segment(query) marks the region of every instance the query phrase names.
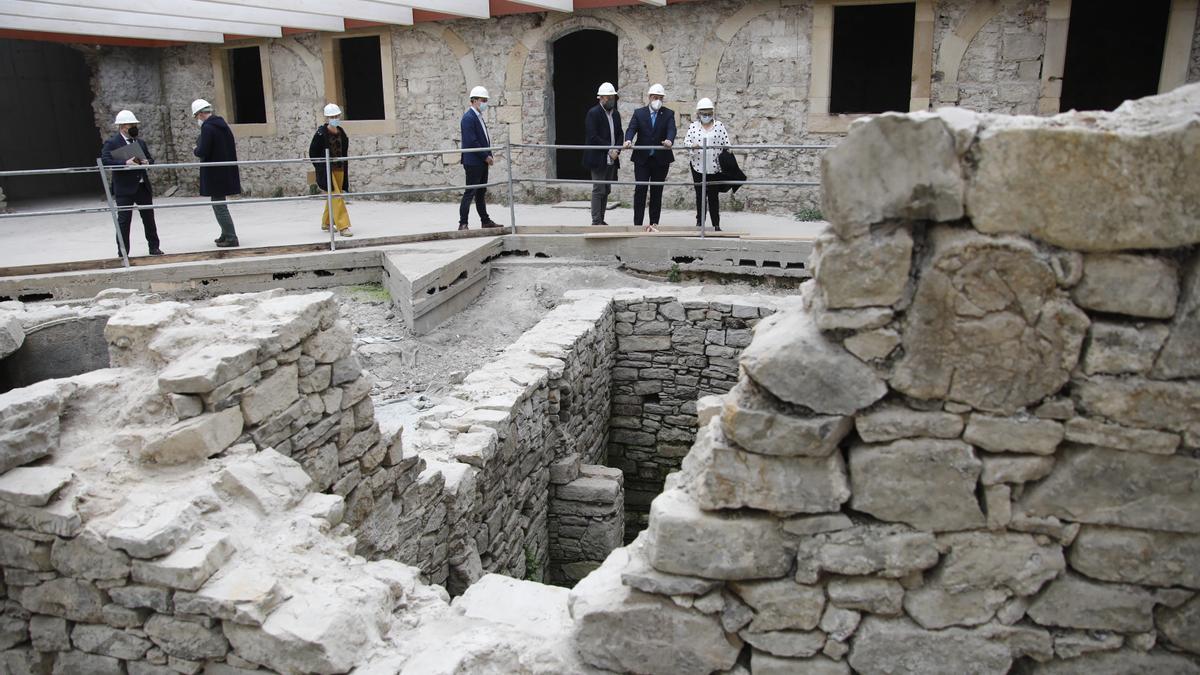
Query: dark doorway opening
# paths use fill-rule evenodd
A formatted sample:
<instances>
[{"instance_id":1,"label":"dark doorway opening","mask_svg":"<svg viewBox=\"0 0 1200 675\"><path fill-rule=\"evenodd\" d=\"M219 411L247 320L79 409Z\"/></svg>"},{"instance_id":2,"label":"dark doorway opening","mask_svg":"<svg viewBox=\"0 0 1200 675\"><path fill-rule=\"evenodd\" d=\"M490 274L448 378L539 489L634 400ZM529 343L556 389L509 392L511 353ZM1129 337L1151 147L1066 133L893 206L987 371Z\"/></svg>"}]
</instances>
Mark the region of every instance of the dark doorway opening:
<instances>
[{"instance_id":1,"label":"dark doorway opening","mask_svg":"<svg viewBox=\"0 0 1200 675\"><path fill-rule=\"evenodd\" d=\"M65 45L46 42L0 39L0 90L6 93L6 105L0 105L0 127L9 130L0 157L0 170L15 170L95 166L103 140L117 130L112 125L100 131L93 116L90 72L81 53ZM0 186L8 202L76 194L104 194L96 173L85 174L20 176L0 179ZM150 110L140 110L135 113L144 117L150 122Z\"/></svg>"},{"instance_id":2,"label":"dark doorway opening","mask_svg":"<svg viewBox=\"0 0 1200 675\"><path fill-rule=\"evenodd\" d=\"M227 54L233 100L233 122L238 123L266 123L265 97L263 85L263 76L259 46L228 49Z\"/></svg>"},{"instance_id":3,"label":"dark doorway opening","mask_svg":"<svg viewBox=\"0 0 1200 675\"><path fill-rule=\"evenodd\" d=\"M339 39L342 87L344 96L344 118L351 120L381 120L385 118L382 67L379 35Z\"/></svg>"},{"instance_id":4,"label":"dark doorway opening","mask_svg":"<svg viewBox=\"0 0 1200 675\"><path fill-rule=\"evenodd\" d=\"M1157 94L1171 0L1145 0L1136 4L1136 10L1128 3L1115 0L1090 0L1071 4L1068 38L1060 103L1060 110L1113 110L1124 101Z\"/></svg>"},{"instance_id":5,"label":"dark doorway opening","mask_svg":"<svg viewBox=\"0 0 1200 675\"><path fill-rule=\"evenodd\" d=\"M831 87L829 113L879 113L889 111L908 111L912 77L913 30L915 17L915 3L850 6L834 6Z\"/></svg>"},{"instance_id":6,"label":"dark doorway opening","mask_svg":"<svg viewBox=\"0 0 1200 675\"><path fill-rule=\"evenodd\" d=\"M596 92L603 82L611 82L618 90L617 39L615 34L600 30L580 30L560 37L553 44L552 73L553 129L552 144L583 144L585 140L585 114L597 103ZM582 150L557 150L554 164L556 178L569 179L586 179L590 176L582 167Z\"/></svg>"}]
</instances>

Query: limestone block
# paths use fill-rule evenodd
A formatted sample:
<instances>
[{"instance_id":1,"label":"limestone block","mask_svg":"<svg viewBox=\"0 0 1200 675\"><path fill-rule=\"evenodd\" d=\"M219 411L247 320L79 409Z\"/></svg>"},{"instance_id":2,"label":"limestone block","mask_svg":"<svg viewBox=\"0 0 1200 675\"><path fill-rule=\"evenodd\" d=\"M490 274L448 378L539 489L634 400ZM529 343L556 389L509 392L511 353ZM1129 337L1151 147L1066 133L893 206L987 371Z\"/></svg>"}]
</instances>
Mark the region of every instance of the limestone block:
<instances>
[{"instance_id":1,"label":"limestone block","mask_svg":"<svg viewBox=\"0 0 1200 675\"><path fill-rule=\"evenodd\" d=\"M852 126L846 138L822 155L823 212L839 236L848 237L866 231L866 226L888 220L923 220L942 221L955 220L963 216L964 181L952 132L941 119L933 115L908 115L888 113Z\"/></svg>"},{"instance_id":2,"label":"limestone block","mask_svg":"<svg viewBox=\"0 0 1200 675\"><path fill-rule=\"evenodd\" d=\"M67 651L71 648L68 620L62 618L43 615L34 615L30 617L29 626L30 638L34 649L44 652Z\"/></svg>"},{"instance_id":3,"label":"limestone block","mask_svg":"<svg viewBox=\"0 0 1200 675\"><path fill-rule=\"evenodd\" d=\"M569 610L575 622L573 641L582 659L593 666L619 672L630 671L705 674L733 667L741 648L740 641L727 635L715 617L678 606L668 598L639 591L622 584L620 575L630 559L626 549L617 549L611 553L602 566L585 578L569 593Z\"/></svg>"},{"instance_id":4,"label":"limestone block","mask_svg":"<svg viewBox=\"0 0 1200 675\"><path fill-rule=\"evenodd\" d=\"M902 392L921 399L950 399L985 411L1011 414L1056 392L1066 383L1077 362L1088 323L1086 315L1066 299L1058 288L1054 271L1037 249L1025 240L1008 237L987 237L965 230L939 227L932 230L929 237L932 250L923 266L903 336L904 355L894 367L890 385Z\"/></svg>"},{"instance_id":5,"label":"limestone block","mask_svg":"<svg viewBox=\"0 0 1200 675\"><path fill-rule=\"evenodd\" d=\"M240 459L229 465L219 473L215 481L216 489L229 497L246 501L265 514L281 512L299 503L307 494L312 481L299 463L267 447L262 451Z\"/></svg>"},{"instance_id":6,"label":"limestone block","mask_svg":"<svg viewBox=\"0 0 1200 675\"><path fill-rule=\"evenodd\" d=\"M1081 409L1086 413L1103 417L1119 424L1136 427L1176 431L1185 434L1185 443L1191 439L1192 446L1200 443L1200 418L1194 412L1200 408L1200 384L1194 381L1180 382L1164 382L1132 377L1119 378L1104 376L1095 376L1075 383L1073 389Z\"/></svg>"},{"instance_id":7,"label":"limestone block","mask_svg":"<svg viewBox=\"0 0 1200 675\"><path fill-rule=\"evenodd\" d=\"M1159 609L1155 618L1159 630L1166 639L1176 646L1195 654L1200 654L1200 594L1177 608L1164 607Z\"/></svg>"},{"instance_id":8,"label":"limestone block","mask_svg":"<svg viewBox=\"0 0 1200 675\"><path fill-rule=\"evenodd\" d=\"M969 418L963 437L965 441L990 452L1011 452L1044 455L1052 455L1064 436L1063 425L1055 421L1028 417L1019 417L1007 418L977 413L973 413Z\"/></svg>"},{"instance_id":9,"label":"limestone block","mask_svg":"<svg viewBox=\"0 0 1200 675\"><path fill-rule=\"evenodd\" d=\"M1169 333L1168 327L1161 324L1138 326L1114 322L1094 321L1090 327L1087 345L1082 362L1084 372L1090 375L1099 373L1112 374L1134 373L1141 374L1150 370Z\"/></svg>"},{"instance_id":10,"label":"limestone block","mask_svg":"<svg viewBox=\"0 0 1200 675\"><path fill-rule=\"evenodd\" d=\"M747 630L741 630L738 635L747 643L756 649L782 657L807 657L812 656L820 652L825 643L825 635L819 631L804 632L800 631L782 631L754 632Z\"/></svg>"},{"instance_id":11,"label":"limestone block","mask_svg":"<svg viewBox=\"0 0 1200 675\"><path fill-rule=\"evenodd\" d=\"M65 401L78 386L69 380L46 380L24 388L16 389L0 394L0 475L51 453L57 449L59 437L59 416Z\"/></svg>"},{"instance_id":12,"label":"limestone block","mask_svg":"<svg viewBox=\"0 0 1200 675\"><path fill-rule=\"evenodd\" d=\"M843 662L821 657L805 659L793 659L777 657L766 652L755 650L750 657L751 671L756 675L793 675L797 673L804 673L808 675L851 675L850 667Z\"/></svg>"},{"instance_id":13,"label":"limestone block","mask_svg":"<svg viewBox=\"0 0 1200 675\"><path fill-rule=\"evenodd\" d=\"M848 239L826 234L814 241L812 263L818 291L823 294L825 308L840 309L895 305L903 297L908 281L912 255L913 241L910 230L905 225L879 229Z\"/></svg>"},{"instance_id":14,"label":"limestone block","mask_svg":"<svg viewBox=\"0 0 1200 675\"><path fill-rule=\"evenodd\" d=\"M1069 447L1060 452L1054 469L1047 478L1027 488L1013 510L1035 517L1053 516L1077 522L1200 534L1200 501L1196 497L1196 486L1200 480L1200 460L1182 456L1160 456L1099 448ZM1147 486L1135 501L1129 498L1130 485Z\"/></svg>"},{"instance_id":15,"label":"limestone block","mask_svg":"<svg viewBox=\"0 0 1200 675\"><path fill-rule=\"evenodd\" d=\"M334 527L341 523L344 513L344 499L335 494L309 493L295 509L299 512L313 517L322 519L329 523L329 527Z\"/></svg>"},{"instance_id":16,"label":"limestone block","mask_svg":"<svg viewBox=\"0 0 1200 675\"><path fill-rule=\"evenodd\" d=\"M97 623L101 621L101 609L104 603L101 591L93 583L67 578L57 578L39 584L18 589L10 587L10 593L27 610L33 613L42 614L65 618L73 621Z\"/></svg>"},{"instance_id":17,"label":"limestone block","mask_svg":"<svg viewBox=\"0 0 1200 675\"><path fill-rule=\"evenodd\" d=\"M571 482L557 487L555 494L556 498L562 500L605 504L615 502L621 494L621 486L617 481L605 478L581 477Z\"/></svg>"},{"instance_id":18,"label":"limestone block","mask_svg":"<svg viewBox=\"0 0 1200 675\"><path fill-rule=\"evenodd\" d=\"M246 566L239 566L232 569L223 570L194 593L180 591L174 595L175 612L202 615L249 625L261 625L272 610L284 601L285 593L275 577L266 571Z\"/></svg>"},{"instance_id":19,"label":"limestone block","mask_svg":"<svg viewBox=\"0 0 1200 675\"><path fill-rule=\"evenodd\" d=\"M74 494L68 494L43 507L28 507L15 505L0 500L0 525L15 529L26 529L41 533L67 537L75 536L81 528L81 518L76 508L78 496Z\"/></svg>"},{"instance_id":20,"label":"limestone block","mask_svg":"<svg viewBox=\"0 0 1200 675\"><path fill-rule=\"evenodd\" d=\"M346 322L339 320L329 329L320 331L302 341L303 354L311 357L318 363L326 364L334 362L348 355L353 345L353 333Z\"/></svg>"},{"instance_id":21,"label":"limestone block","mask_svg":"<svg viewBox=\"0 0 1200 675\"><path fill-rule=\"evenodd\" d=\"M872 361L887 358L901 342L900 335L897 331L889 329L877 329L858 333L845 339L842 344L847 350L864 361Z\"/></svg>"},{"instance_id":22,"label":"limestone block","mask_svg":"<svg viewBox=\"0 0 1200 675\"><path fill-rule=\"evenodd\" d=\"M280 367L271 375L243 394L241 401L241 407L247 426L253 426L284 410L299 398L297 369L294 363Z\"/></svg>"},{"instance_id":23,"label":"limestone block","mask_svg":"<svg viewBox=\"0 0 1200 675\"><path fill-rule=\"evenodd\" d=\"M822 457L831 454L850 430L853 420L847 416L825 416L801 417L787 414L781 411L753 408L730 397L725 402L721 415L722 425L728 438L742 448L751 452L766 455Z\"/></svg>"},{"instance_id":24,"label":"limestone block","mask_svg":"<svg viewBox=\"0 0 1200 675\"><path fill-rule=\"evenodd\" d=\"M898 525L871 525L854 527L812 537L801 541L797 555L796 579L801 583L816 583L822 571L846 575L858 575L877 574L885 577L898 578L936 565L939 558L934 536L926 532L915 532Z\"/></svg>"},{"instance_id":25,"label":"limestone block","mask_svg":"<svg viewBox=\"0 0 1200 675\"><path fill-rule=\"evenodd\" d=\"M951 592L938 585L927 585L909 591L905 594L903 604L905 613L922 627L928 629L940 629L952 626L976 626L990 621L999 608L1003 606L1008 598L1007 592L997 588L966 590Z\"/></svg>"},{"instance_id":26,"label":"limestone block","mask_svg":"<svg viewBox=\"0 0 1200 675\"><path fill-rule=\"evenodd\" d=\"M1198 208L1196 192L1188 189L1200 176L1200 159L1189 151L1200 134L1188 115L1195 108L1196 88L1180 89L1162 96L1144 98L1113 113L1084 112L1039 119L1023 117L1004 120L994 117L980 135L972 152L977 164L967 188L967 213L981 232L1021 232L1063 248L1086 251L1180 247L1200 241L1200 225L1193 216ZM1088 195L1088 209L1078 209L1078 195Z\"/></svg>"},{"instance_id":27,"label":"limestone block","mask_svg":"<svg viewBox=\"0 0 1200 675\"><path fill-rule=\"evenodd\" d=\"M126 608L114 603L110 603L102 606L102 618L105 624L118 628L140 628L151 613L147 610L136 610Z\"/></svg>"},{"instance_id":28,"label":"limestone block","mask_svg":"<svg viewBox=\"0 0 1200 675\"><path fill-rule=\"evenodd\" d=\"M878 407L855 417L855 428L862 440L869 443L885 442L905 438L939 438L950 439L959 437L963 430L964 424L961 415L938 411L916 411L900 405L889 404Z\"/></svg>"},{"instance_id":29,"label":"limestone block","mask_svg":"<svg viewBox=\"0 0 1200 675\"><path fill-rule=\"evenodd\" d=\"M121 549L137 558L154 558L168 554L190 537L195 528L200 513L190 500L170 500L156 505L132 502L120 515L115 526L107 532L106 541L110 548Z\"/></svg>"},{"instance_id":30,"label":"limestone block","mask_svg":"<svg viewBox=\"0 0 1200 675\"><path fill-rule=\"evenodd\" d=\"M25 334L21 321L15 314L10 314L6 313L0 316L0 360L16 351L22 346L24 340Z\"/></svg>"},{"instance_id":31,"label":"limestone block","mask_svg":"<svg viewBox=\"0 0 1200 675\"><path fill-rule=\"evenodd\" d=\"M1116 650L1124 644L1124 635L1098 632L1068 631L1056 632L1053 643L1054 655L1061 659L1073 659L1087 653Z\"/></svg>"},{"instance_id":32,"label":"limestone block","mask_svg":"<svg viewBox=\"0 0 1200 675\"><path fill-rule=\"evenodd\" d=\"M178 419L182 420L198 416L204 412L204 401L202 397L193 395L181 394L175 394L173 393L168 395L172 407Z\"/></svg>"},{"instance_id":33,"label":"limestone block","mask_svg":"<svg viewBox=\"0 0 1200 675\"><path fill-rule=\"evenodd\" d=\"M1158 356L1151 374L1155 379L1170 379L1200 376L1200 361L1195 358L1196 353L1200 353L1200 254L1193 254L1184 266L1182 288L1175 316L1170 325L1170 334Z\"/></svg>"},{"instance_id":34,"label":"limestone block","mask_svg":"<svg viewBox=\"0 0 1200 675\"><path fill-rule=\"evenodd\" d=\"M1034 599L1027 611L1027 615L1042 626L1125 632L1144 632L1153 629L1152 611L1155 603L1155 596L1143 588L1131 585L1093 582L1074 574L1066 573L1050 583L1041 594Z\"/></svg>"},{"instance_id":35,"label":"limestone block","mask_svg":"<svg viewBox=\"0 0 1200 675\"><path fill-rule=\"evenodd\" d=\"M868 513L886 521L907 523L922 530L949 531L982 527L987 522L974 493L982 465L971 447L954 440L897 440L887 445L857 445L849 451L849 466L851 481L851 508Z\"/></svg>"},{"instance_id":36,"label":"limestone block","mask_svg":"<svg viewBox=\"0 0 1200 675\"><path fill-rule=\"evenodd\" d=\"M980 480L983 485L990 486L1006 483L1024 483L1038 480L1049 474L1054 466L1055 460L1053 456L987 455L980 457L983 465Z\"/></svg>"},{"instance_id":37,"label":"limestone block","mask_svg":"<svg viewBox=\"0 0 1200 675\"><path fill-rule=\"evenodd\" d=\"M1097 446L1115 449L1168 455L1174 453L1180 444L1181 438L1177 434L1146 429L1135 429L1090 418L1075 417L1065 423L1065 439L1079 444Z\"/></svg>"},{"instance_id":38,"label":"limestone block","mask_svg":"<svg viewBox=\"0 0 1200 675\"><path fill-rule=\"evenodd\" d=\"M147 365L152 359L148 346L150 341L160 330L189 310L189 306L178 302L162 302L151 304L134 304L123 307L110 317L104 328L105 338L109 345L110 358L112 367L133 367Z\"/></svg>"},{"instance_id":39,"label":"limestone block","mask_svg":"<svg viewBox=\"0 0 1200 675\"><path fill-rule=\"evenodd\" d=\"M570 591L566 588L545 585L530 581L515 579L497 574L486 574L452 602L452 607L466 616L511 626L542 636L569 631L573 625L568 605Z\"/></svg>"},{"instance_id":40,"label":"limestone block","mask_svg":"<svg viewBox=\"0 0 1200 675\"><path fill-rule=\"evenodd\" d=\"M80 651L71 651L58 654L54 662L53 675L125 675L120 660L112 657L87 653Z\"/></svg>"},{"instance_id":41,"label":"limestone block","mask_svg":"<svg viewBox=\"0 0 1200 675\"><path fill-rule=\"evenodd\" d=\"M969 673L975 675L1007 673L1013 661L1010 649L1005 645L992 640L979 630L953 628L937 631L924 630L910 620L867 617L863 621L856 634L848 659L849 664L856 672L923 675L938 674L952 675Z\"/></svg>"},{"instance_id":42,"label":"limestone block","mask_svg":"<svg viewBox=\"0 0 1200 675\"><path fill-rule=\"evenodd\" d=\"M206 627L200 624L163 614L155 614L147 620L144 629L147 636L160 648L169 655L177 658L191 660L221 659L229 652L229 644L218 629Z\"/></svg>"},{"instance_id":43,"label":"limestone block","mask_svg":"<svg viewBox=\"0 0 1200 675\"><path fill-rule=\"evenodd\" d=\"M105 625L77 624L71 632L71 638L75 648L86 652L128 660L139 660L153 646L150 641L122 630L118 630Z\"/></svg>"},{"instance_id":44,"label":"limestone block","mask_svg":"<svg viewBox=\"0 0 1200 675\"><path fill-rule=\"evenodd\" d=\"M1131 673L1152 673L1164 675L1197 675L1200 671L1200 667L1183 655L1158 650L1145 653L1129 650L1090 653L1070 660L1054 660L1035 665L1031 672L1041 675L1074 675L1078 673L1086 673L1090 675L1127 675Z\"/></svg>"},{"instance_id":45,"label":"limestone block","mask_svg":"<svg viewBox=\"0 0 1200 675\"><path fill-rule=\"evenodd\" d=\"M237 408L229 408L222 411L193 417L174 424L161 436L156 438L142 447L139 456L140 461L160 464L177 464L206 459L225 450L241 435L243 428L243 415Z\"/></svg>"},{"instance_id":46,"label":"limestone block","mask_svg":"<svg viewBox=\"0 0 1200 675\"><path fill-rule=\"evenodd\" d=\"M855 610L873 614L886 615L896 615L900 614L905 591L898 581L867 577L845 577L831 579L826 587L831 605L844 609Z\"/></svg>"},{"instance_id":47,"label":"limestone block","mask_svg":"<svg viewBox=\"0 0 1200 675\"><path fill-rule=\"evenodd\" d=\"M1069 557L1072 568L1093 579L1158 586L1183 586L1200 590L1200 535L1171 533L1096 526L1083 526L1071 547Z\"/></svg>"},{"instance_id":48,"label":"limestone block","mask_svg":"<svg viewBox=\"0 0 1200 675\"><path fill-rule=\"evenodd\" d=\"M272 328L272 332L281 349L288 350L300 343L302 338L321 328L329 328L337 315L337 305L332 293L327 291L321 291L303 295L280 295L268 298L260 302L255 310Z\"/></svg>"},{"instance_id":49,"label":"limestone block","mask_svg":"<svg viewBox=\"0 0 1200 675\"><path fill-rule=\"evenodd\" d=\"M114 602L121 606L133 609L146 608L162 613L166 613L170 611L172 591L160 587L130 584L108 589L108 593Z\"/></svg>"},{"instance_id":50,"label":"limestone block","mask_svg":"<svg viewBox=\"0 0 1200 675\"><path fill-rule=\"evenodd\" d=\"M365 578L331 588L318 588L291 598L272 613L261 627L247 626L227 621L221 625L236 654L243 658L281 672L339 673L348 671L357 664L364 651L379 640L379 628L391 612L392 598L387 585L372 578Z\"/></svg>"},{"instance_id":51,"label":"limestone block","mask_svg":"<svg viewBox=\"0 0 1200 675\"><path fill-rule=\"evenodd\" d=\"M194 352L185 355L162 370L159 374L158 381L159 389L164 392L187 394L203 394L212 391L222 384L239 376L251 369L255 365L258 355L258 348L255 344L233 342L229 343L222 342L206 346Z\"/></svg>"},{"instance_id":52,"label":"limestone block","mask_svg":"<svg viewBox=\"0 0 1200 675\"><path fill-rule=\"evenodd\" d=\"M892 309L876 307L857 309L830 310L823 306L823 300L814 300L811 310L814 316L817 328L822 331L864 331L882 328L893 320L895 313Z\"/></svg>"},{"instance_id":53,"label":"limestone block","mask_svg":"<svg viewBox=\"0 0 1200 675\"><path fill-rule=\"evenodd\" d=\"M657 571L716 579L744 579L780 577L788 571L792 561L777 523L772 517L746 512L720 512L702 511L694 499L682 491L676 489L663 492L652 503L648 530L653 544L648 553L649 562Z\"/></svg>"},{"instance_id":54,"label":"limestone block","mask_svg":"<svg viewBox=\"0 0 1200 675\"><path fill-rule=\"evenodd\" d=\"M855 632L863 615L859 612L836 607L831 604L826 607L819 624L820 630L826 633L829 638L838 641L845 641Z\"/></svg>"},{"instance_id":55,"label":"limestone block","mask_svg":"<svg viewBox=\"0 0 1200 675\"><path fill-rule=\"evenodd\" d=\"M795 630L810 631L817 627L825 607L825 594L819 586L801 585L787 578L769 581L735 582L729 585L754 612L754 618L745 630L756 633L785 630Z\"/></svg>"},{"instance_id":56,"label":"limestone block","mask_svg":"<svg viewBox=\"0 0 1200 675\"><path fill-rule=\"evenodd\" d=\"M1131 254L1089 254L1084 257L1083 275L1079 283L1072 289L1071 294L1076 304L1088 310L1146 318L1168 319L1174 315L1179 291L1178 270L1174 263L1162 258Z\"/></svg>"},{"instance_id":57,"label":"limestone block","mask_svg":"<svg viewBox=\"0 0 1200 675\"><path fill-rule=\"evenodd\" d=\"M135 582L160 585L183 590L195 591L233 556L234 547L230 538L226 533L210 531L197 534L173 552L161 559L149 561L135 560L132 567L132 577Z\"/></svg>"},{"instance_id":58,"label":"limestone block","mask_svg":"<svg viewBox=\"0 0 1200 675\"><path fill-rule=\"evenodd\" d=\"M93 580L100 579L122 579L130 573L130 559L124 552L109 548L102 537L90 530L85 530L72 539L55 539L51 551L51 560L55 569L64 576Z\"/></svg>"},{"instance_id":59,"label":"limestone block","mask_svg":"<svg viewBox=\"0 0 1200 675\"><path fill-rule=\"evenodd\" d=\"M353 353L334 362L331 366L331 386L338 386L356 382L361 379L362 369L358 359ZM346 395L343 401L343 407L347 407L347 401L351 405L359 399Z\"/></svg>"},{"instance_id":60,"label":"limestone block","mask_svg":"<svg viewBox=\"0 0 1200 675\"><path fill-rule=\"evenodd\" d=\"M1057 577L1066 567L1061 546L1054 544L1042 544L1029 534L969 532L939 536L939 546L948 547L949 551L935 575L937 584L951 591L1003 587L1020 596L1033 595L1047 582Z\"/></svg>"},{"instance_id":61,"label":"limestone block","mask_svg":"<svg viewBox=\"0 0 1200 675\"><path fill-rule=\"evenodd\" d=\"M57 492L71 481L75 473L68 468L49 466L39 466L37 467L20 467L12 469L0 477L0 499L16 505L27 506L45 506Z\"/></svg>"},{"instance_id":62,"label":"limestone block","mask_svg":"<svg viewBox=\"0 0 1200 675\"><path fill-rule=\"evenodd\" d=\"M581 463L581 459L578 453L573 453L564 458L556 460L549 465L549 480L552 485L562 485L570 482L576 479L579 475L579 471Z\"/></svg>"},{"instance_id":63,"label":"limestone block","mask_svg":"<svg viewBox=\"0 0 1200 675\"><path fill-rule=\"evenodd\" d=\"M51 553L50 545L17 535L4 530L0 530L0 566L9 567L32 571L46 571L52 569L50 557Z\"/></svg>"},{"instance_id":64,"label":"limestone block","mask_svg":"<svg viewBox=\"0 0 1200 675\"><path fill-rule=\"evenodd\" d=\"M0 651L7 650L15 646L29 641L30 637L28 614L14 604L13 608L4 614L0 614Z\"/></svg>"},{"instance_id":65,"label":"limestone block","mask_svg":"<svg viewBox=\"0 0 1200 675\"><path fill-rule=\"evenodd\" d=\"M850 496L842 453L834 452L824 457L784 456L766 455L746 452L723 442L719 423L715 421L698 434L695 445L682 462L683 473L700 507L704 509L728 509L746 507L781 513L820 513L836 511Z\"/></svg>"},{"instance_id":66,"label":"limestone block","mask_svg":"<svg viewBox=\"0 0 1200 675\"><path fill-rule=\"evenodd\" d=\"M498 450L498 435L496 431L490 428L482 427L478 430L467 433L460 433L454 440L454 445L451 452L456 460L481 469L485 467L495 456Z\"/></svg>"},{"instance_id":67,"label":"limestone block","mask_svg":"<svg viewBox=\"0 0 1200 675\"><path fill-rule=\"evenodd\" d=\"M832 415L850 415L872 404L886 393L887 387L871 368L824 336L807 313L797 310L774 314L758 324L753 342L742 352L741 365L754 381L779 398L821 414Z\"/></svg>"},{"instance_id":68,"label":"limestone block","mask_svg":"<svg viewBox=\"0 0 1200 675\"><path fill-rule=\"evenodd\" d=\"M618 350L623 353L636 352L647 352L666 351L671 349L672 339L668 334L661 336L618 336Z\"/></svg>"},{"instance_id":69,"label":"limestone block","mask_svg":"<svg viewBox=\"0 0 1200 675\"><path fill-rule=\"evenodd\" d=\"M706 594L719 586L720 582L713 580L672 574L661 572L651 567L646 557L645 536L640 534L638 539L624 549L629 555L620 572L622 584L647 593L668 596L689 595L698 596Z\"/></svg>"}]
</instances>

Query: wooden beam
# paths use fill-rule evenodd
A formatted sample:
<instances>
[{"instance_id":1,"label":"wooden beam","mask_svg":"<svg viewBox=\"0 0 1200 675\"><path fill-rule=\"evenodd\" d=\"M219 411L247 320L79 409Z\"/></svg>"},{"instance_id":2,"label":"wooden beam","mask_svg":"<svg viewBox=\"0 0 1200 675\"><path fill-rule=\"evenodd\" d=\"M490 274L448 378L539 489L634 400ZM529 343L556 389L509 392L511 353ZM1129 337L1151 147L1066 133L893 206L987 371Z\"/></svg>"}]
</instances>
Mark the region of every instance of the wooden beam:
<instances>
[{"instance_id":1,"label":"wooden beam","mask_svg":"<svg viewBox=\"0 0 1200 675\"><path fill-rule=\"evenodd\" d=\"M249 24L226 20L207 19L151 14L135 11L111 9L105 7L65 5L27 0L0 0L0 12L19 16L89 23L97 23L222 33L237 33L243 35L261 37L281 37L281 27L258 24Z\"/></svg>"},{"instance_id":2,"label":"wooden beam","mask_svg":"<svg viewBox=\"0 0 1200 675\"><path fill-rule=\"evenodd\" d=\"M91 36L102 36L135 39L158 40L181 42L223 43L223 34L215 32L205 32L99 23L82 23L75 21L52 19L32 18L0 12L0 28L18 30L47 32Z\"/></svg>"},{"instance_id":3,"label":"wooden beam","mask_svg":"<svg viewBox=\"0 0 1200 675\"><path fill-rule=\"evenodd\" d=\"M225 4L209 0L138 0L135 11L147 14L227 21L237 23L248 23L323 31L340 31L344 29L342 18L294 11L276 10ZM38 0L44 4L50 4L88 8L97 6L96 0Z\"/></svg>"},{"instance_id":4,"label":"wooden beam","mask_svg":"<svg viewBox=\"0 0 1200 675\"><path fill-rule=\"evenodd\" d=\"M328 0L213 0L224 5L250 7L273 10L288 10L321 15L374 21L392 25L413 25L412 8L373 0L339 0L335 2Z\"/></svg>"}]
</instances>

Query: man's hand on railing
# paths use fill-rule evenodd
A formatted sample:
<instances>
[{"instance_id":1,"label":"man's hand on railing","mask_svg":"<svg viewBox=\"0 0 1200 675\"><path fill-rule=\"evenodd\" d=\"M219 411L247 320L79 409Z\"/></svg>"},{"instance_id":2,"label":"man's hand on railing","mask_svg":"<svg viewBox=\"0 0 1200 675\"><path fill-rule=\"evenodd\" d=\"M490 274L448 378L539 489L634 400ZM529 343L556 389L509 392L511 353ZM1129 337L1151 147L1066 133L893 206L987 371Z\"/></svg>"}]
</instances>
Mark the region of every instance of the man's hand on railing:
<instances>
[{"instance_id":1,"label":"man's hand on railing","mask_svg":"<svg viewBox=\"0 0 1200 675\"><path fill-rule=\"evenodd\" d=\"M668 149L673 147L673 145L672 141L668 140L664 140L663 142L662 140L662 145Z\"/></svg>"},{"instance_id":2,"label":"man's hand on railing","mask_svg":"<svg viewBox=\"0 0 1200 675\"><path fill-rule=\"evenodd\" d=\"M621 148L625 149L630 149L633 145L632 141L628 140L626 140Z\"/></svg>"}]
</instances>

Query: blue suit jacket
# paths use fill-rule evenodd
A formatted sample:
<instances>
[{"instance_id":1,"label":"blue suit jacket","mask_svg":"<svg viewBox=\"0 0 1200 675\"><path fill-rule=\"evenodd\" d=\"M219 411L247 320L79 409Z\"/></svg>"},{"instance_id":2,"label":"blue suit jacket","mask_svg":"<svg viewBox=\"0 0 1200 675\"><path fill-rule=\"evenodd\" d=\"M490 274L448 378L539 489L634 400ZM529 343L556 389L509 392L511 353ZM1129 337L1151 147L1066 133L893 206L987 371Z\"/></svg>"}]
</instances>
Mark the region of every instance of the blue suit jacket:
<instances>
[{"instance_id":1,"label":"blue suit jacket","mask_svg":"<svg viewBox=\"0 0 1200 675\"><path fill-rule=\"evenodd\" d=\"M462 149L489 147L489 142L482 123L473 109L467 109L460 121L462 145ZM486 164L485 158L492 156L492 151L487 152L463 153L459 162L466 166L481 166Z\"/></svg>"},{"instance_id":2,"label":"blue suit jacket","mask_svg":"<svg viewBox=\"0 0 1200 675\"><path fill-rule=\"evenodd\" d=\"M625 140L634 141L634 145L645 146L658 146L667 139L674 145L677 132L674 112L664 106L658 112L653 125L651 123L651 112L648 106L635 109L625 136ZM649 164L654 165L664 165L674 162L673 150L661 148L652 153L647 150L634 150L631 158L635 165Z\"/></svg>"},{"instance_id":3,"label":"blue suit jacket","mask_svg":"<svg viewBox=\"0 0 1200 675\"><path fill-rule=\"evenodd\" d=\"M607 121L605 120L606 112L598 103L588 111L585 120L585 144L607 147L611 145L621 145L623 136L620 114L614 108L612 112L613 118L615 143L611 143ZM598 169L606 166L607 149L583 151L583 166L590 169ZM619 160L614 162L614 166L619 167Z\"/></svg>"},{"instance_id":4,"label":"blue suit jacket","mask_svg":"<svg viewBox=\"0 0 1200 675\"><path fill-rule=\"evenodd\" d=\"M137 191L140 180L144 178L147 186L151 185L147 170L131 171L119 171L111 173L113 196L125 196L134 195ZM110 166L124 166L124 162L114 159L110 153L128 144L118 131L102 145L101 158L104 164ZM149 162L153 164L154 160L144 140L140 138L134 140L138 143Z\"/></svg>"}]
</instances>

